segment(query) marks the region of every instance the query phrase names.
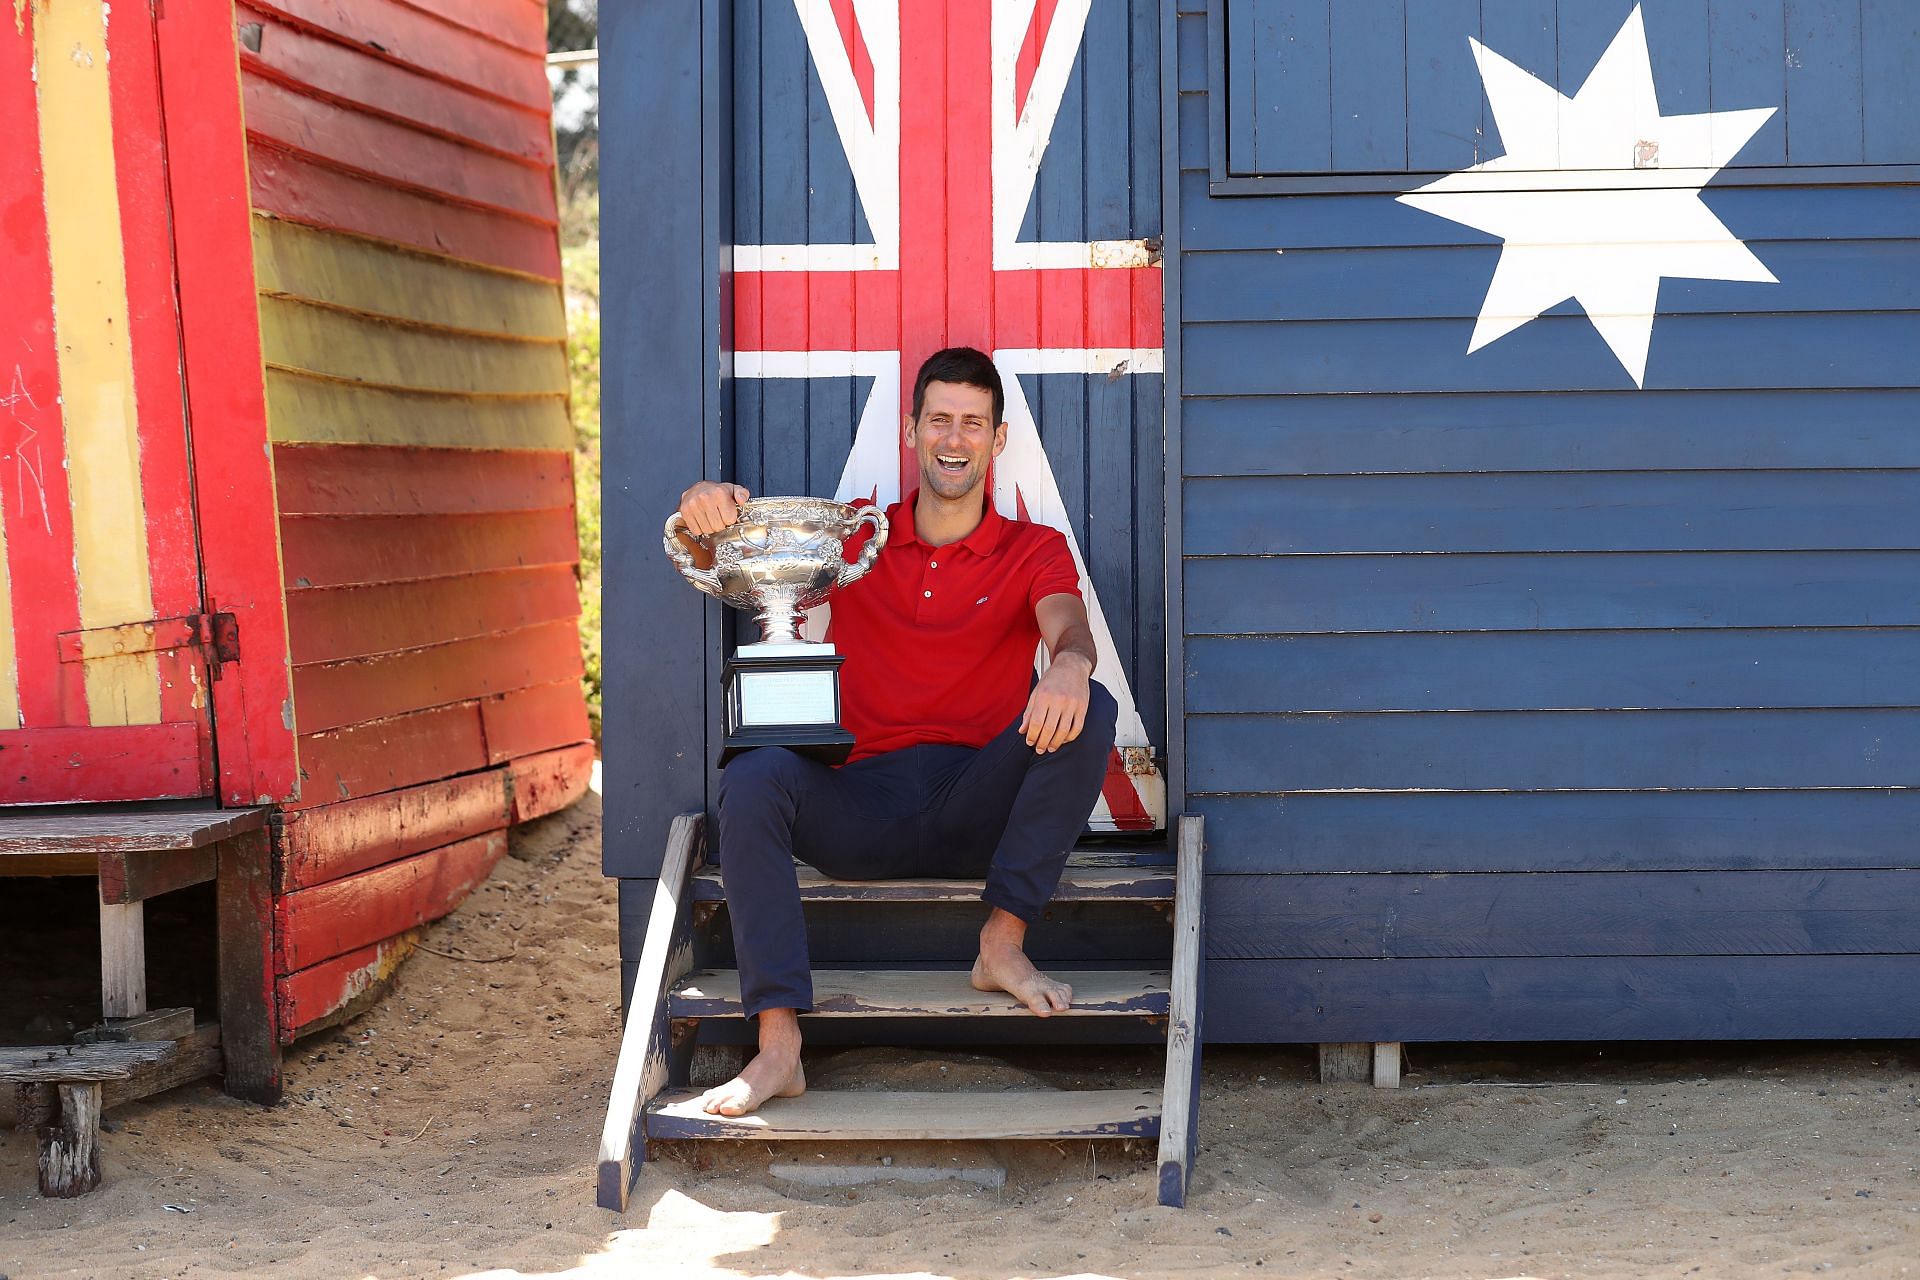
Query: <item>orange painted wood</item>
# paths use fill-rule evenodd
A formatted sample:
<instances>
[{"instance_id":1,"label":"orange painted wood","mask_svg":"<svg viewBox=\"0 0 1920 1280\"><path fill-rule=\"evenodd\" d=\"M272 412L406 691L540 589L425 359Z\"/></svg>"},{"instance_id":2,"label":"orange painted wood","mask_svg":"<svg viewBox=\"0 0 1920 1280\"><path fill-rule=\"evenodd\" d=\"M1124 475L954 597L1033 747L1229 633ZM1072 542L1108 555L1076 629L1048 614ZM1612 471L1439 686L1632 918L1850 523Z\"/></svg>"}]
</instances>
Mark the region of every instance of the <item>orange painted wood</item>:
<instances>
[{"instance_id":1,"label":"orange painted wood","mask_svg":"<svg viewBox=\"0 0 1920 1280\"><path fill-rule=\"evenodd\" d=\"M286 605L296 664L306 664L369 656L497 633L579 615L578 585L570 565L554 566L358 587L289 592Z\"/></svg>"},{"instance_id":2,"label":"orange painted wood","mask_svg":"<svg viewBox=\"0 0 1920 1280\"><path fill-rule=\"evenodd\" d=\"M195 797L206 794L213 782L206 770L212 762L201 749L203 726L190 721L154 725L38 728L0 731L0 804L96 802Z\"/></svg>"},{"instance_id":3,"label":"orange painted wood","mask_svg":"<svg viewBox=\"0 0 1920 1280\"><path fill-rule=\"evenodd\" d=\"M350 728L300 736L299 752L303 781L299 803L303 808L387 791L482 768L488 765L478 705L470 702L413 713Z\"/></svg>"},{"instance_id":4,"label":"orange painted wood","mask_svg":"<svg viewBox=\"0 0 1920 1280\"><path fill-rule=\"evenodd\" d=\"M515 817L509 809L507 771L496 769L337 804L331 804L287 814L275 836L281 892L314 887L418 853L505 827Z\"/></svg>"},{"instance_id":5,"label":"orange painted wood","mask_svg":"<svg viewBox=\"0 0 1920 1280\"><path fill-rule=\"evenodd\" d=\"M571 455L565 451L445 449L362 445L277 444L273 455L282 515L382 515L461 514L570 508L574 500Z\"/></svg>"},{"instance_id":6,"label":"orange painted wood","mask_svg":"<svg viewBox=\"0 0 1920 1280\"><path fill-rule=\"evenodd\" d=\"M324 962L294 974L278 977L274 984L281 1044L290 1044L312 1026L346 1006L352 1000L384 986L419 940L419 930L410 931Z\"/></svg>"},{"instance_id":7,"label":"orange painted wood","mask_svg":"<svg viewBox=\"0 0 1920 1280\"><path fill-rule=\"evenodd\" d=\"M296 668L294 678L297 724L303 734L332 729L455 702L476 699L564 679L579 679L583 668L577 625L569 619L517 631L365 659Z\"/></svg>"},{"instance_id":8,"label":"orange painted wood","mask_svg":"<svg viewBox=\"0 0 1920 1280\"><path fill-rule=\"evenodd\" d=\"M252 202L262 211L320 227L342 230L477 263L516 270L545 279L558 280L560 273L558 242L554 229L499 213L447 202L373 181L311 161L255 139L248 147Z\"/></svg>"},{"instance_id":9,"label":"orange painted wood","mask_svg":"<svg viewBox=\"0 0 1920 1280\"><path fill-rule=\"evenodd\" d=\"M581 744L516 759L510 763L513 821L520 823L557 811L579 800L588 790L595 753L592 743Z\"/></svg>"},{"instance_id":10,"label":"orange painted wood","mask_svg":"<svg viewBox=\"0 0 1920 1280\"><path fill-rule=\"evenodd\" d=\"M545 111L502 102L382 59L368 49L341 44L242 3L235 10L236 24L261 26L259 52L241 48L241 65L245 72L279 79L322 96L543 166L554 162L551 132Z\"/></svg>"},{"instance_id":11,"label":"orange painted wood","mask_svg":"<svg viewBox=\"0 0 1920 1280\"><path fill-rule=\"evenodd\" d=\"M481 708L485 742L489 764L589 740L590 728L583 693L577 679L524 689L482 701Z\"/></svg>"},{"instance_id":12,"label":"orange painted wood","mask_svg":"<svg viewBox=\"0 0 1920 1280\"><path fill-rule=\"evenodd\" d=\"M134 381L152 615L162 619L199 612L201 599L199 563L183 401L182 367L164 142L152 13L142 7L123 11L108 25L107 46L113 74L108 77L128 312L128 342ZM161 718L166 721L210 720L205 663L199 650L186 648L157 655ZM211 733L203 733L198 742L211 752ZM201 773L211 777L211 759Z\"/></svg>"},{"instance_id":13,"label":"orange painted wood","mask_svg":"<svg viewBox=\"0 0 1920 1280\"><path fill-rule=\"evenodd\" d=\"M443 916L481 884L507 850L507 833L500 829L312 888L282 895L275 903L280 974L289 974L380 941Z\"/></svg>"},{"instance_id":14,"label":"orange painted wood","mask_svg":"<svg viewBox=\"0 0 1920 1280\"><path fill-rule=\"evenodd\" d=\"M375 50L389 60L542 112L550 110L550 91L545 73L544 50L514 50L394 0L256 0L257 7L290 18L316 31L329 33L346 43Z\"/></svg>"},{"instance_id":15,"label":"orange painted wood","mask_svg":"<svg viewBox=\"0 0 1920 1280\"><path fill-rule=\"evenodd\" d=\"M171 206L188 414L194 435L192 467L197 506L208 522L201 548L204 599L209 610L235 614L246 657L210 686L218 741L219 793L229 805L291 798L297 785L287 641L252 258L246 151L242 131L235 30L228 5L174 3L157 25L160 75L171 109L165 111L167 158L175 189L189 195Z\"/></svg>"},{"instance_id":16,"label":"orange painted wood","mask_svg":"<svg viewBox=\"0 0 1920 1280\"><path fill-rule=\"evenodd\" d=\"M289 590L454 576L491 570L574 563L579 558L572 509L557 509L539 512L425 517L399 516L311 517L290 515L281 522L285 577Z\"/></svg>"},{"instance_id":17,"label":"orange painted wood","mask_svg":"<svg viewBox=\"0 0 1920 1280\"><path fill-rule=\"evenodd\" d=\"M52 310L52 291L31 35L0 20L0 120L4 120L7 140L0 148L0 278L5 281L5 305L0 308L0 393L9 408L0 418L0 506L9 558L20 709L26 728L87 723L81 672L59 663L54 636L80 627L58 366Z\"/></svg>"},{"instance_id":18,"label":"orange painted wood","mask_svg":"<svg viewBox=\"0 0 1920 1280\"><path fill-rule=\"evenodd\" d=\"M554 222L556 197L550 170L543 165L504 157L400 123L293 90L282 82L258 76L245 76L243 99L248 134L283 148L378 181L477 206L496 209L546 226Z\"/></svg>"},{"instance_id":19,"label":"orange painted wood","mask_svg":"<svg viewBox=\"0 0 1920 1280\"><path fill-rule=\"evenodd\" d=\"M546 50L546 19L544 10L535 8L523 0L404 0L409 5L476 32L513 49L539 52L543 57Z\"/></svg>"}]
</instances>

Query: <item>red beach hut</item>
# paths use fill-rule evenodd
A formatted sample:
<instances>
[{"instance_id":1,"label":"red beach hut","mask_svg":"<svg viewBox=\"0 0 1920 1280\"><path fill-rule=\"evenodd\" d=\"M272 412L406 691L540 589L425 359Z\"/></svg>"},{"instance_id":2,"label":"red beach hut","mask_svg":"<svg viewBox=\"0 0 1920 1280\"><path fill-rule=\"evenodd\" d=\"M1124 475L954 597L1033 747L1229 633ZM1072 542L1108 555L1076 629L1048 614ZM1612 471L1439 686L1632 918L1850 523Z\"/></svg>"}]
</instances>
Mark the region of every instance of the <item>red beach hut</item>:
<instances>
[{"instance_id":1,"label":"red beach hut","mask_svg":"<svg viewBox=\"0 0 1920 1280\"><path fill-rule=\"evenodd\" d=\"M593 753L581 685L571 443L543 8L536 0L306 0L110 5L104 0L18 0L0 23L0 692L0 875L99 877L103 1007L108 1029L148 1022L144 906L181 888L206 895L219 956L219 1029L209 1007L145 1032L226 1071L233 1091L272 1097L280 1045L336 1019L381 986L419 931L483 880L504 851L509 826L567 805L585 790Z\"/></svg>"}]
</instances>

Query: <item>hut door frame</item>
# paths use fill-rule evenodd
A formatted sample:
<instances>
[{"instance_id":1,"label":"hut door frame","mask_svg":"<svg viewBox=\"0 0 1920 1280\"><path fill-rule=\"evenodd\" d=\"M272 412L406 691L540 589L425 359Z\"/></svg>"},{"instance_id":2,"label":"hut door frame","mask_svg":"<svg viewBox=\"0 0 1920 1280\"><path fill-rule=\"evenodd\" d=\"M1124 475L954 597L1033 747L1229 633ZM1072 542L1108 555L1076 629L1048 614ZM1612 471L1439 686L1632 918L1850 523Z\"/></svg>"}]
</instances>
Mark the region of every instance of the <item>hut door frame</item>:
<instances>
[{"instance_id":1,"label":"hut door frame","mask_svg":"<svg viewBox=\"0 0 1920 1280\"><path fill-rule=\"evenodd\" d=\"M0 804L206 797L213 789L214 767L208 656L217 629L204 608L180 373L179 338L153 17L143 5L123 8L108 22L105 0L78 0L64 6L37 6L6 35L6 96L35 126L13 161L34 222L9 265L21 288L9 345L15 364L6 540L12 725L0 731Z\"/></svg>"},{"instance_id":2,"label":"hut door frame","mask_svg":"<svg viewBox=\"0 0 1920 1280\"><path fill-rule=\"evenodd\" d=\"M154 20L167 173L181 182L169 208L178 318L179 358L191 451L191 498L201 532L199 567L206 611L237 644L238 662L221 665L210 689L216 792L225 806L292 802L299 794L291 668L252 248L252 214L239 71L239 34L230 5L173 3Z\"/></svg>"}]
</instances>

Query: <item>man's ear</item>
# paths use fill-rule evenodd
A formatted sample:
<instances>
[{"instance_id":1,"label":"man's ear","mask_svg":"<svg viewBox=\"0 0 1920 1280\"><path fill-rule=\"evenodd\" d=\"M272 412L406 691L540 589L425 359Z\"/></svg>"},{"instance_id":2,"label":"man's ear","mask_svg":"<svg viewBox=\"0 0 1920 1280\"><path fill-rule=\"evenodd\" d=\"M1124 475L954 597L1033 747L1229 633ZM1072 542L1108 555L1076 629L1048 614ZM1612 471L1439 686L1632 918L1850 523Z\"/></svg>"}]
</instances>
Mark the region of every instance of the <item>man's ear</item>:
<instances>
[{"instance_id":1,"label":"man's ear","mask_svg":"<svg viewBox=\"0 0 1920 1280\"><path fill-rule=\"evenodd\" d=\"M1008 437L1008 424L1003 421L996 427L992 453L994 457L998 457L1005 448Z\"/></svg>"},{"instance_id":2,"label":"man's ear","mask_svg":"<svg viewBox=\"0 0 1920 1280\"><path fill-rule=\"evenodd\" d=\"M903 415L903 440L906 446L911 448L916 446L916 424L912 414Z\"/></svg>"}]
</instances>

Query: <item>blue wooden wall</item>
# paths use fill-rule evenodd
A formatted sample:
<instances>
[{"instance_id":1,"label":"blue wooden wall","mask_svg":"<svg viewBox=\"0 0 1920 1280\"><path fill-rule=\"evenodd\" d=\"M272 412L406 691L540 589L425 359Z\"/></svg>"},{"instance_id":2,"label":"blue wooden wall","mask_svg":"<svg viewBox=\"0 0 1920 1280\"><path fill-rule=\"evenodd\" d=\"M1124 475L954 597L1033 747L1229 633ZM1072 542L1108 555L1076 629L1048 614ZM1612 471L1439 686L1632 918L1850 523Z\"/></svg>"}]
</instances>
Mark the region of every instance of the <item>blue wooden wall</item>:
<instances>
[{"instance_id":1,"label":"blue wooden wall","mask_svg":"<svg viewBox=\"0 0 1920 1280\"><path fill-rule=\"evenodd\" d=\"M1452 171L1503 153L1496 121L1481 100L1470 35L1571 97L1637 3L1642 11L1663 114L1696 113L1764 103L1781 107L1742 154L1740 166L1920 164L1920 6L1909 0L1334 0L1225 0L1229 170L1238 174Z\"/></svg>"},{"instance_id":2,"label":"blue wooden wall","mask_svg":"<svg viewBox=\"0 0 1920 1280\"><path fill-rule=\"evenodd\" d=\"M1162 516L1164 378L1154 373L1120 378L1022 374L1022 385L1152 743L1165 743L1165 655ZM1156 237L1162 232L1158 0L1103 0L1087 25L1019 238L1058 242ZM793 0L735 0L731 7L734 210L732 244L868 244L872 238ZM757 493L834 494L873 380L869 377L739 378L734 385L724 461L728 476ZM915 370L904 369L902 388L909 391Z\"/></svg>"},{"instance_id":3,"label":"blue wooden wall","mask_svg":"<svg viewBox=\"0 0 1920 1280\"><path fill-rule=\"evenodd\" d=\"M677 67L676 74L610 75L603 99L603 301L608 352L604 375L605 669L604 871L621 879L621 913L644 919L673 816L706 807L720 631L720 606L688 587L661 552L660 529L687 483L715 468L728 378L719 356L727 341L718 288L722 227L729 216L726 154L715 145L728 121L714 58L724 47L723 0L694 4L609 6L602 34L606 60L615 67Z\"/></svg>"},{"instance_id":4,"label":"blue wooden wall","mask_svg":"<svg viewBox=\"0 0 1920 1280\"><path fill-rule=\"evenodd\" d=\"M1642 390L1571 302L1468 355L1500 241L1378 194L1211 195L1209 17L1205 0L1178 0L1177 245L1182 687L1187 808L1209 819L1209 1037L1245 1041L1903 1036L1920 1020L1920 185L1709 186L1703 201L1779 282L1663 280ZM1500 153L1465 40L1473 34L1571 95L1633 5L1627 0L1215 1L1254 38L1224 51L1235 162L1261 171L1455 169ZM1920 160L1920 7L1903 0L1648 0L1644 11L1663 111L1781 105L1739 162L1778 166ZM1254 93L1297 104L1271 131Z\"/></svg>"}]
</instances>

